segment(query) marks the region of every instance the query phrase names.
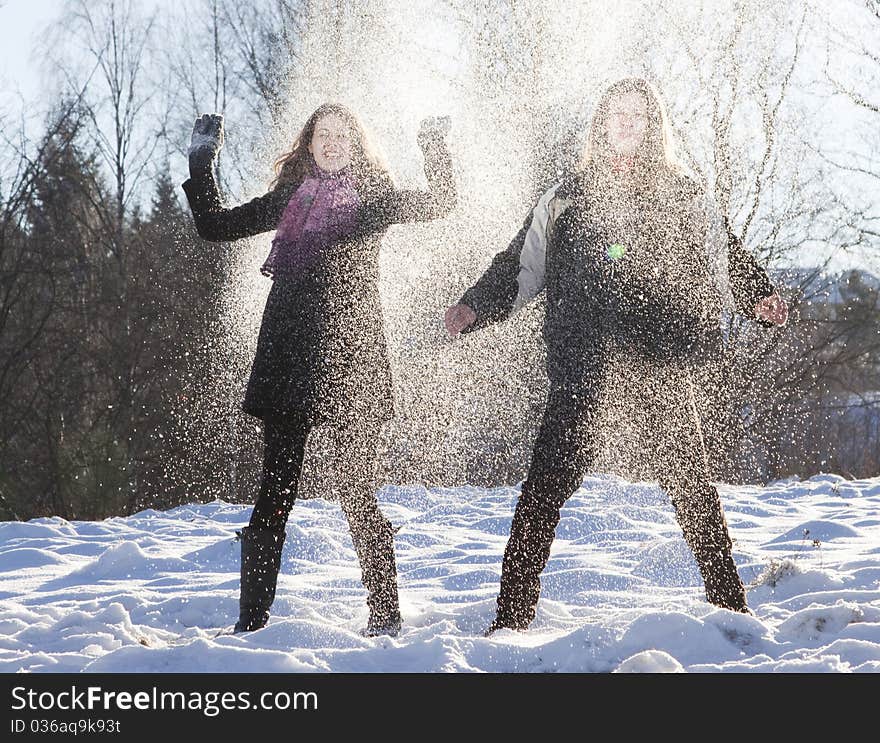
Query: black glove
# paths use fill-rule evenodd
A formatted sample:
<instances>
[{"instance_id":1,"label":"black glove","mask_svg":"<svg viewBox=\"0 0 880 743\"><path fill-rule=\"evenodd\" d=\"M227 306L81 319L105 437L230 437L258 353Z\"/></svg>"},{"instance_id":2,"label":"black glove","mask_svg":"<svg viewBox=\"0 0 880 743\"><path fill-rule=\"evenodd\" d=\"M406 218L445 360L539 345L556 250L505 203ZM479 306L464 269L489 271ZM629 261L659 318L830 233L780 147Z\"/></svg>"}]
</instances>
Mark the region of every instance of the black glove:
<instances>
[{"instance_id":1,"label":"black glove","mask_svg":"<svg viewBox=\"0 0 880 743\"><path fill-rule=\"evenodd\" d=\"M195 122L188 152L189 164L191 174L200 173L208 169L223 146L224 136L222 114L203 114Z\"/></svg>"},{"instance_id":2,"label":"black glove","mask_svg":"<svg viewBox=\"0 0 880 743\"><path fill-rule=\"evenodd\" d=\"M441 117L428 117L422 120L417 137L418 144L423 147L428 143L436 141L445 137L449 132L451 125L451 119L448 115Z\"/></svg>"}]
</instances>

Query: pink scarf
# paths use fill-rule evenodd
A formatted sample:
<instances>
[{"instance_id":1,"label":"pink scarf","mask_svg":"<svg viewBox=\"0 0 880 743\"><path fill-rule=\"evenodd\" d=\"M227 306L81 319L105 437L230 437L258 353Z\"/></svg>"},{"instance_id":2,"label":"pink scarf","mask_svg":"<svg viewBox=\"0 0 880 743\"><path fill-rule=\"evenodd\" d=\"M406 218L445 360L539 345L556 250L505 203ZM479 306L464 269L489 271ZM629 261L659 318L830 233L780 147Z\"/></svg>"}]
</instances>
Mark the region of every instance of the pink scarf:
<instances>
[{"instance_id":1,"label":"pink scarf","mask_svg":"<svg viewBox=\"0 0 880 743\"><path fill-rule=\"evenodd\" d=\"M351 234L357 223L357 212L361 202L354 180L349 168L334 172L322 170L312 161L312 174L306 177L290 199L282 215L268 256L260 269L262 274L274 278L279 275L293 275L300 274L314 264L321 252L329 245Z\"/></svg>"}]
</instances>

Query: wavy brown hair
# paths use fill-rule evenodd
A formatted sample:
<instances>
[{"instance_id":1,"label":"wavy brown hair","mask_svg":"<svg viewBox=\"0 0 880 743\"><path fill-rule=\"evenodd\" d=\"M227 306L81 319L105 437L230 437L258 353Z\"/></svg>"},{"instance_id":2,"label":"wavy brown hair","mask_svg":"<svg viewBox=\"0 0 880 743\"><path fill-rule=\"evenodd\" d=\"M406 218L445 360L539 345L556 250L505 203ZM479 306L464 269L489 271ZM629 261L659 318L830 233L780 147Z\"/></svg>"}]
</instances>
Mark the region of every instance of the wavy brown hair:
<instances>
[{"instance_id":1,"label":"wavy brown hair","mask_svg":"<svg viewBox=\"0 0 880 743\"><path fill-rule=\"evenodd\" d=\"M274 165L276 176L271 185L272 189L292 183L299 183L310 173L313 161L309 148L318 120L327 115L334 114L343 120L351 130L351 171L355 177L356 187L363 195L370 194L373 198L393 187L393 182L390 174L373 147L364 128L355 115L342 104L330 102L321 105L311 114L296 138L290 151L280 157Z\"/></svg>"},{"instance_id":2,"label":"wavy brown hair","mask_svg":"<svg viewBox=\"0 0 880 743\"><path fill-rule=\"evenodd\" d=\"M597 104L592 118L588 138L582 153L579 170L593 169L599 174L605 174L611 167L613 150L607 138L606 121L611 103L616 97L630 93L638 93L645 99L648 122L644 138L635 154L635 170L648 181L654 181L659 177L684 175L685 171L675 153L673 138L665 105L659 92L649 81L639 78L624 78L612 84L604 91Z\"/></svg>"}]
</instances>

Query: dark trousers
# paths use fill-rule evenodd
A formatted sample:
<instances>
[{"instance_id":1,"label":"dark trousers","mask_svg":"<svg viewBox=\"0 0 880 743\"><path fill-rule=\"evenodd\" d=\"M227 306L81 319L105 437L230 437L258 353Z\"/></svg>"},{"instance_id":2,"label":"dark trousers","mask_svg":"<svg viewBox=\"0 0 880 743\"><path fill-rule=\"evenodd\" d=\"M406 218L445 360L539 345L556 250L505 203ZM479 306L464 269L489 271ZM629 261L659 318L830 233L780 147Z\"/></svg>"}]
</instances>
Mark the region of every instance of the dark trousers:
<instances>
[{"instance_id":1,"label":"dark trousers","mask_svg":"<svg viewBox=\"0 0 880 743\"><path fill-rule=\"evenodd\" d=\"M264 427L263 465L259 492L250 521L250 526L259 529L275 529L284 527L296 499L303 462L307 438L310 428L306 421L288 420L266 420Z\"/></svg>"},{"instance_id":2,"label":"dark trousers","mask_svg":"<svg viewBox=\"0 0 880 743\"><path fill-rule=\"evenodd\" d=\"M516 507L503 560L496 627L526 628L534 617L540 591L540 575L546 565L563 505L578 487L596 460L596 422L600 395L598 386L582 385L575 387L553 383L533 450L531 463ZM707 464L690 379L682 370L651 379L652 386L622 391L639 402L635 407L644 441L653 443L652 459L659 484L670 496L678 522L700 568L710 602L738 610L745 610L745 595L732 558L727 526L718 492L709 482Z\"/></svg>"},{"instance_id":3,"label":"dark trousers","mask_svg":"<svg viewBox=\"0 0 880 743\"><path fill-rule=\"evenodd\" d=\"M375 476L381 423L359 423L332 429L334 455L331 477L333 491L323 495L338 501L348 521L349 529L362 571L362 581L368 592L368 606L378 616L392 615L398 611L398 603L392 526L380 511L377 500ZM260 488L249 525L256 529L283 529L296 499L310 425L306 421L294 419L266 420L264 432L264 459Z\"/></svg>"}]
</instances>

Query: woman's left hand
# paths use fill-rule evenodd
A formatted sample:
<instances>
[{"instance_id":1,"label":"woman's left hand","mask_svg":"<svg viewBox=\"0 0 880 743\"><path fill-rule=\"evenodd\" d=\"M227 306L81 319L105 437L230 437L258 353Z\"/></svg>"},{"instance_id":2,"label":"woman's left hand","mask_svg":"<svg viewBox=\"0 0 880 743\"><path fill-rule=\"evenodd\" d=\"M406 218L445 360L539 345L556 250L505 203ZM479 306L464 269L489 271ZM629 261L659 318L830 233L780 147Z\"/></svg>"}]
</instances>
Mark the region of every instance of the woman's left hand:
<instances>
[{"instance_id":1,"label":"woman's left hand","mask_svg":"<svg viewBox=\"0 0 880 743\"><path fill-rule=\"evenodd\" d=\"M786 302L777 292L760 300L755 306L755 314L757 318L781 327L786 323L788 315L788 307Z\"/></svg>"},{"instance_id":2,"label":"woman's left hand","mask_svg":"<svg viewBox=\"0 0 880 743\"><path fill-rule=\"evenodd\" d=\"M444 138L449 132L451 125L451 118L448 116L440 117L428 117L422 120L417 137L419 144L436 139Z\"/></svg>"},{"instance_id":3,"label":"woman's left hand","mask_svg":"<svg viewBox=\"0 0 880 743\"><path fill-rule=\"evenodd\" d=\"M209 166L222 148L225 136L224 131L223 118L222 114L202 114L195 122L191 137L191 141L188 151L188 156L191 162L201 167Z\"/></svg>"}]
</instances>

